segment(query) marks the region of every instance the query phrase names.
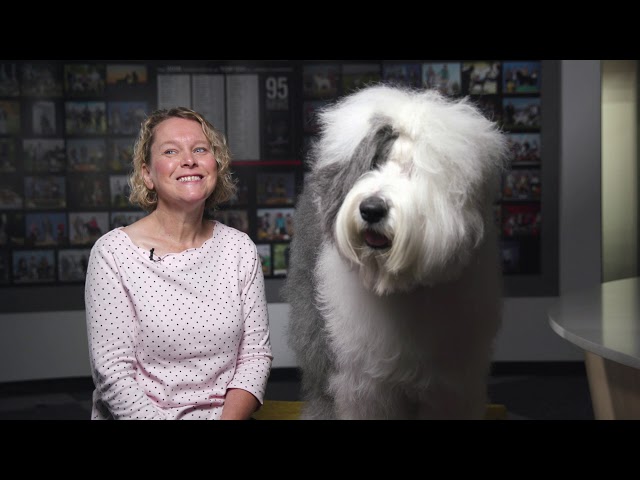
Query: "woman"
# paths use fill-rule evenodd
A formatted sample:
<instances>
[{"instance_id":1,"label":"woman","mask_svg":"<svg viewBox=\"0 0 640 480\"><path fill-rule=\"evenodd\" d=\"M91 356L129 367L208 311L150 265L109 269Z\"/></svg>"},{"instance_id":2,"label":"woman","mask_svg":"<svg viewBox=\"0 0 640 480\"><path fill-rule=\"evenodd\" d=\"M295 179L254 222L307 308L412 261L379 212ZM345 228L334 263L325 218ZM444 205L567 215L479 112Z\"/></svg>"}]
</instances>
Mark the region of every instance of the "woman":
<instances>
[{"instance_id":1,"label":"woman","mask_svg":"<svg viewBox=\"0 0 640 480\"><path fill-rule=\"evenodd\" d=\"M128 226L113 229L98 239L92 249L86 278L85 295L90 356L94 386L92 419L248 419L262 403L272 360L263 274L256 246L246 234L204 217L205 210L229 199L236 192L230 171L230 155L223 135L196 111L181 107L153 112L142 124L134 149L130 201L151 213Z\"/></svg>"}]
</instances>

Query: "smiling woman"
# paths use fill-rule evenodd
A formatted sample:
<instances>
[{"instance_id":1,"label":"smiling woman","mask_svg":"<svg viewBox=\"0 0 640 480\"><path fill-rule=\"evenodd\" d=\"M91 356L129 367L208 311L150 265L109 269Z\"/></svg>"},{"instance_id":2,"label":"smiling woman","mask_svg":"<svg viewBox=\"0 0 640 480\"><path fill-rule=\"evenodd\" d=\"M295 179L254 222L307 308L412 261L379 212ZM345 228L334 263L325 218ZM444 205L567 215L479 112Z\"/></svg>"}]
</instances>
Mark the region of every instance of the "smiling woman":
<instances>
[{"instance_id":1,"label":"smiling woman","mask_svg":"<svg viewBox=\"0 0 640 480\"><path fill-rule=\"evenodd\" d=\"M92 250L86 277L85 297L90 356L94 385L92 419L248 419L262 404L272 359L262 265L255 245L245 233L204 217L205 210L231 198L236 190L230 174L230 157L225 138L201 114L186 108L154 111L143 123L134 149L130 201L151 213L133 224L111 230L97 241Z\"/></svg>"}]
</instances>

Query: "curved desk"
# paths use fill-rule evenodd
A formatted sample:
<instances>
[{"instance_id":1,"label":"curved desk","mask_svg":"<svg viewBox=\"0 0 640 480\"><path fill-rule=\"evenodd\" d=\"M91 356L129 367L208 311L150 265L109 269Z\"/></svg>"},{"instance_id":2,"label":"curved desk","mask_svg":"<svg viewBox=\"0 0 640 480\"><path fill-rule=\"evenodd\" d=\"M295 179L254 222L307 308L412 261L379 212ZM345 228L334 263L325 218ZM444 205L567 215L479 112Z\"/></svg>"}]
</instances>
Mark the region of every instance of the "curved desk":
<instances>
[{"instance_id":1,"label":"curved desk","mask_svg":"<svg viewBox=\"0 0 640 480\"><path fill-rule=\"evenodd\" d=\"M548 312L550 326L561 337L581 348L585 351L585 361L594 413L596 419L640 419L640 278L635 278L606 282L594 288L561 296Z\"/></svg>"}]
</instances>

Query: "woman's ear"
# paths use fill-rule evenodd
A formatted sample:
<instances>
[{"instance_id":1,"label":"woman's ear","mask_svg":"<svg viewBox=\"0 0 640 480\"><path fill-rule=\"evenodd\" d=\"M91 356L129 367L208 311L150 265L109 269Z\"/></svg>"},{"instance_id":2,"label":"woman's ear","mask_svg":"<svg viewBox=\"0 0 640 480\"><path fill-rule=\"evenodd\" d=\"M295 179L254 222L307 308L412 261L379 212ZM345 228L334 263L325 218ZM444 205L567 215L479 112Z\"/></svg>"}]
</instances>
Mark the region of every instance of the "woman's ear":
<instances>
[{"instance_id":1,"label":"woman's ear","mask_svg":"<svg viewBox=\"0 0 640 480\"><path fill-rule=\"evenodd\" d=\"M150 173L148 167L148 166L145 162L142 166L142 174L145 185L147 189L152 190L154 189L154 185L152 179L151 181Z\"/></svg>"}]
</instances>

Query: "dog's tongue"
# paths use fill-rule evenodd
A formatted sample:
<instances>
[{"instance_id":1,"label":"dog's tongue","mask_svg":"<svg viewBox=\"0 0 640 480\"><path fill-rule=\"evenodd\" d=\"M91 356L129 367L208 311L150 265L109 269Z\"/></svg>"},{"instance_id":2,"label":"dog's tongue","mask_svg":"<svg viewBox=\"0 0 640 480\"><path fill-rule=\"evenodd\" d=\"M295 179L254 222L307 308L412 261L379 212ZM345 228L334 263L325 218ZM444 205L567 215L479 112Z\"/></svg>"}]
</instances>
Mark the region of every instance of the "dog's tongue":
<instances>
[{"instance_id":1,"label":"dog's tongue","mask_svg":"<svg viewBox=\"0 0 640 480\"><path fill-rule=\"evenodd\" d=\"M387 248L390 244L389 239L386 237L372 230L366 230L364 234L364 238L367 245L373 248Z\"/></svg>"}]
</instances>

